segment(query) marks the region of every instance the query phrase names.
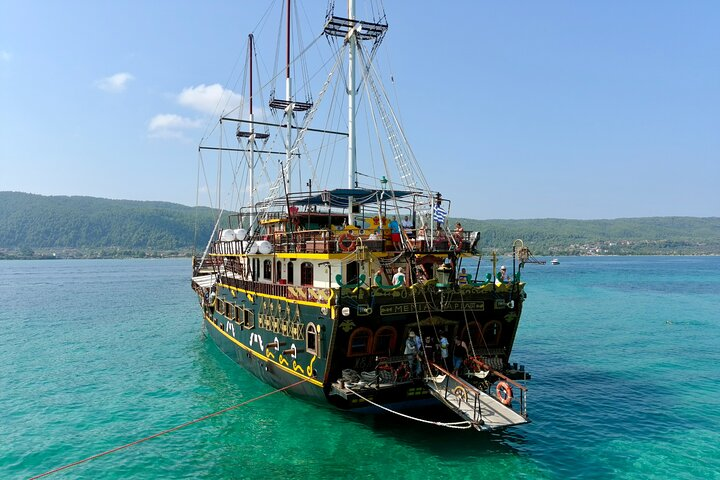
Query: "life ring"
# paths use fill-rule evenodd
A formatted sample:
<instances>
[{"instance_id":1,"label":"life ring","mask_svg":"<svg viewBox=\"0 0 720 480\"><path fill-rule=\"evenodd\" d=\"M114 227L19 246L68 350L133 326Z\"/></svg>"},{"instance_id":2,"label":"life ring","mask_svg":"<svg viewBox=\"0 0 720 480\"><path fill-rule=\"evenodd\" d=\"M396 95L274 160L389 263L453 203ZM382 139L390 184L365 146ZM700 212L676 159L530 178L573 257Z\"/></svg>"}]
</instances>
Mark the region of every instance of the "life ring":
<instances>
[{"instance_id":1,"label":"life ring","mask_svg":"<svg viewBox=\"0 0 720 480\"><path fill-rule=\"evenodd\" d=\"M345 252L350 252L356 250L356 238L350 233L344 233L339 237L337 242L339 249Z\"/></svg>"},{"instance_id":2,"label":"life ring","mask_svg":"<svg viewBox=\"0 0 720 480\"><path fill-rule=\"evenodd\" d=\"M502 381L497 384L496 391L496 395L499 401L504 405L508 406L512 402L513 396L513 392L511 386L506 382Z\"/></svg>"}]
</instances>

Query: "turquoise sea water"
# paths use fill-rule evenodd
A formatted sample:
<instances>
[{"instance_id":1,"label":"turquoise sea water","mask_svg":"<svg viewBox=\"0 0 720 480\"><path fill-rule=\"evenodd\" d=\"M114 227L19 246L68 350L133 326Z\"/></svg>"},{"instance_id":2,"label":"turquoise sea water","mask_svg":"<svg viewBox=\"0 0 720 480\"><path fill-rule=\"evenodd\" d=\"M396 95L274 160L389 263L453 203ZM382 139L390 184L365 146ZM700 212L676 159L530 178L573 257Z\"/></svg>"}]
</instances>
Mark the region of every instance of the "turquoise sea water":
<instances>
[{"instance_id":1,"label":"turquoise sea water","mask_svg":"<svg viewBox=\"0 0 720 480\"><path fill-rule=\"evenodd\" d=\"M361 417L307 404L280 393L178 431L55 474L49 478L361 478L473 478L720 478L720 257L585 257L562 258L559 266L528 265L525 274L528 296L512 360L524 364L533 375L528 396L532 424L495 433L448 429L384 417ZM190 260L0 261L0 478L26 478L138 439L271 391L221 354L201 332L200 312L189 282Z\"/></svg>"}]
</instances>

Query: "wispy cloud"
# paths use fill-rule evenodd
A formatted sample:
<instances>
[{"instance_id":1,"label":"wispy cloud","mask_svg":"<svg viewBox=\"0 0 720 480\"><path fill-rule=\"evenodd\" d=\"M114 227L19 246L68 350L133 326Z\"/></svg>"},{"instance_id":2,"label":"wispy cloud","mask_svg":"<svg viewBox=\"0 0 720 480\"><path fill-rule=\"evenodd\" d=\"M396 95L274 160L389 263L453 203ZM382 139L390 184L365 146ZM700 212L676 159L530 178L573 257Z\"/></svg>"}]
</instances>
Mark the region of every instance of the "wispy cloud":
<instances>
[{"instance_id":1,"label":"wispy cloud","mask_svg":"<svg viewBox=\"0 0 720 480\"><path fill-rule=\"evenodd\" d=\"M217 84L209 85L201 84L201 85L185 88L178 96L178 100L179 104L196 110L204 113L208 113L212 114L225 109L227 107L234 108L239 105L242 100L242 96L230 90L224 89L221 85Z\"/></svg>"},{"instance_id":2,"label":"wispy cloud","mask_svg":"<svg viewBox=\"0 0 720 480\"><path fill-rule=\"evenodd\" d=\"M202 125L202 120L195 120L174 114L159 114L151 119L148 128L149 136L159 138L184 138L184 133L186 130L198 128Z\"/></svg>"},{"instance_id":3,"label":"wispy cloud","mask_svg":"<svg viewBox=\"0 0 720 480\"><path fill-rule=\"evenodd\" d=\"M7 62L9 62L12 58L12 54L9 52L5 50L0 50L0 61Z\"/></svg>"},{"instance_id":4,"label":"wispy cloud","mask_svg":"<svg viewBox=\"0 0 720 480\"><path fill-rule=\"evenodd\" d=\"M121 72L108 77L106 77L96 82L96 86L101 90L112 93L119 93L123 91L127 88L127 84L134 79L133 75L126 72Z\"/></svg>"},{"instance_id":5,"label":"wispy cloud","mask_svg":"<svg viewBox=\"0 0 720 480\"><path fill-rule=\"evenodd\" d=\"M227 108L234 108L239 105L242 100L242 96L217 84L209 85L201 84L183 89L175 98L176 102L180 105L202 113L214 114ZM150 137L163 138L186 139L185 133L189 130L201 127L204 121L175 114L158 114L150 120L148 127L148 133Z\"/></svg>"}]
</instances>

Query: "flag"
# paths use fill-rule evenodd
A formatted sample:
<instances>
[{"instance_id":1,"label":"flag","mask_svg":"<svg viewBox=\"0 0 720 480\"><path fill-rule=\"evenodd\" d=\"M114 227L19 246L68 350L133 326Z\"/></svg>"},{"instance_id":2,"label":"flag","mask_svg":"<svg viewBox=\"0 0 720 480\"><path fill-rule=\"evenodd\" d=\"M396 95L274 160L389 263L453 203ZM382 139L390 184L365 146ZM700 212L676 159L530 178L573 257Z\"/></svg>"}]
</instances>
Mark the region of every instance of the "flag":
<instances>
[{"instance_id":1,"label":"flag","mask_svg":"<svg viewBox=\"0 0 720 480\"><path fill-rule=\"evenodd\" d=\"M440 206L435 206L434 209L433 214L433 218L436 222L440 223L444 223L444 221L447 215L447 212Z\"/></svg>"}]
</instances>

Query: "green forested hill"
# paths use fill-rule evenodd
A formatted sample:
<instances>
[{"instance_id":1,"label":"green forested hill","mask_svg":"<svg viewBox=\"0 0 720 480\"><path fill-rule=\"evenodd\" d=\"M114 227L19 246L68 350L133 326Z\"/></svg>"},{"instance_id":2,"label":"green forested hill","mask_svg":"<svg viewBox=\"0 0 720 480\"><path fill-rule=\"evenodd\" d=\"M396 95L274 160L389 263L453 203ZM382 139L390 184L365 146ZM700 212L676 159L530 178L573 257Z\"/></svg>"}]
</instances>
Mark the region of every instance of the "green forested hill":
<instances>
[{"instance_id":1,"label":"green forested hill","mask_svg":"<svg viewBox=\"0 0 720 480\"><path fill-rule=\"evenodd\" d=\"M164 202L113 200L89 197L45 196L14 192L0 192L0 258L23 258L52 255L104 257L158 255L189 255L192 251L196 236L196 217L198 225L197 244L203 248L215 222L215 210L203 207L195 208ZM496 250L500 253L509 252L514 239L521 238L535 255L646 254L720 254L720 218L669 217L603 220L575 220L553 219L519 220L486 220L458 219L466 231L477 230L482 232L481 243L483 251Z\"/></svg>"},{"instance_id":2,"label":"green forested hill","mask_svg":"<svg viewBox=\"0 0 720 480\"><path fill-rule=\"evenodd\" d=\"M638 255L673 254L683 255L700 254L720 254L720 217L646 217L602 220L535 219L531 220L485 220L459 219L465 230L477 230L482 232L481 244L485 249L490 248L505 251L513 239L520 238L537 255L583 255L592 254L621 255L634 254Z\"/></svg>"},{"instance_id":3,"label":"green forested hill","mask_svg":"<svg viewBox=\"0 0 720 480\"><path fill-rule=\"evenodd\" d=\"M196 216L198 220L198 238L206 241L214 224L215 212L208 208L193 208L171 203L101 199L92 197L44 196L14 192L0 192L0 250L19 252L26 257L32 252L71 251L73 257L83 251L91 256L132 256L146 254L157 254L161 252L186 255L191 252L195 237Z\"/></svg>"}]
</instances>

